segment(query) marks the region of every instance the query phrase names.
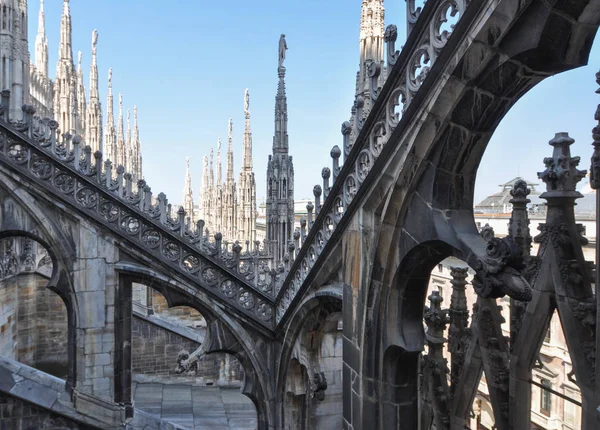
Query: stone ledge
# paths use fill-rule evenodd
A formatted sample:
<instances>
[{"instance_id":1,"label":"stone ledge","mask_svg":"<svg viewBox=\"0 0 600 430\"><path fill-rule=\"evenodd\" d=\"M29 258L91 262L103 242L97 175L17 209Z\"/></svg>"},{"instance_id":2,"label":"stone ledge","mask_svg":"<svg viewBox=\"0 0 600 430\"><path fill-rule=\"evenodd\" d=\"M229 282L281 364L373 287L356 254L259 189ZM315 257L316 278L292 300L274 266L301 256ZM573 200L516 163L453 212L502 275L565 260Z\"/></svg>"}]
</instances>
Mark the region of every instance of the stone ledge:
<instances>
[{"instance_id":1,"label":"stone ledge","mask_svg":"<svg viewBox=\"0 0 600 430\"><path fill-rule=\"evenodd\" d=\"M201 345L205 338L194 330L181 325L178 325L161 318L155 315L149 315L147 316L140 312L135 309L133 311L134 318L135 317L162 328L175 334L197 343Z\"/></svg>"},{"instance_id":2,"label":"stone ledge","mask_svg":"<svg viewBox=\"0 0 600 430\"><path fill-rule=\"evenodd\" d=\"M121 417L125 417L125 408L88 395L76 392L74 396L78 410L74 405L65 389L65 381L8 358L0 356L0 391L6 394L77 422L102 429L108 427L129 430L179 430L184 428L162 420L137 409L134 413L134 417L124 422ZM102 413L103 417L97 415ZM82 410L90 414L83 413Z\"/></svg>"}]
</instances>

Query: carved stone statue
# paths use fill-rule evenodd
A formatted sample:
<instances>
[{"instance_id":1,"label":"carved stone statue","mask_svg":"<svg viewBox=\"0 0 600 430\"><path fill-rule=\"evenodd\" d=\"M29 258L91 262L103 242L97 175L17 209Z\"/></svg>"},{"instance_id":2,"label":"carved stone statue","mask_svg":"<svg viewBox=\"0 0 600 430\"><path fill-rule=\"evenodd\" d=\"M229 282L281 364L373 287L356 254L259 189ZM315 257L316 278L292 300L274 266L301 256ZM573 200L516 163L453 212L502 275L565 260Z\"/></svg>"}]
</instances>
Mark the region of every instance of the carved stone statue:
<instances>
[{"instance_id":1,"label":"carved stone statue","mask_svg":"<svg viewBox=\"0 0 600 430\"><path fill-rule=\"evenodd\" d=\"M110 69L109 67L108 83L110 87L112 84L112 67Z\"/></svg>"},{"instance_id":2,"label":"carved stone statue","mask_svg":"<svg viewBox=\"0 0 600 430\"><path fill-rule=\"evenodd\" d=\"M319 401L323 401L325 397L325 391L327 388L327 381L325 376L323 372L315 373L313 379L310 381L309 392L311 398L315 398Z\"/></svg>"},{"instance_id":3,"label":"carved stone statue","mask_svg":"<svg viewBox=\"0 0 600 430\"><path fill-rule=\"evenodd\" d=\"M280 35L279 44L279 67L282 67L286 56L286 50L288 49L285 38L285 34Z\"/></svg>"},{"instance_id":4,"label":"carved stone statue","mask_svg":"<svg viewBox=\"0 0 600 430\"><path fill-rule=\"evenodd\" d=\"M94 29L92 35L92 53L95 54L96 54L96 48L98 40L98 33L96 29Z\"/></svg>"},{"instance_id":5,"label":"carved stone statue","mask_svg":"<svg viewBox=\"0 0 600 430\"><path fill-rule=\"evenodd\" d=\"M245 90L244 105L244 112L247 114L249 111L249 93L248 89Z\"/></svg>"}]
</instances>

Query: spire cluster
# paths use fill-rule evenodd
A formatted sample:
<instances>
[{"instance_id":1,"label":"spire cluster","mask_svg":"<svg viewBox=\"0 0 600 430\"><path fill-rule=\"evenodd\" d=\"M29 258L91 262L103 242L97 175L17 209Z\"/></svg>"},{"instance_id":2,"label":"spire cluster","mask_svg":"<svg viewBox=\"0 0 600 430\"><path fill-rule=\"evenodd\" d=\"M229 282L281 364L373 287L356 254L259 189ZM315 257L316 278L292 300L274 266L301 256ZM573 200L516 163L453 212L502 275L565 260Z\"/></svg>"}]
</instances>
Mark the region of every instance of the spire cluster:
<instances>
[{"instance_id":1,"label":"spire cluster","mask_svg":"<svg viewBox=\"0 0 600 430\"><path fill-rule=\"evenodd\" d=\"M22 82L24 94L22 98L11 96L11 102L23 104L26 100L35 107L37 115L44 117L53 117L58 121L60 131L81 136L93 151L103 150L105 159L111 160L116 165L122 164L127 172L131 173L134 180L142 179L141 158L141 147L137 117L137 108L134 108L133 128L131 126L128 112L128 126L126 135L123 128L122 105L120 107L121 116L118 124L119 130L115 125L113 109L112 67L109 71L107 106L107 123L104 131L102 105L100 100L97 55L98 31L93 29L91 44L91 61L89 81L89 103L82 65L83 53L78 51L77 62L75 66L72 49L72 22L68 0L64 0L61 19L60 40L55 80L50 79L48 75L48 42L46 33L44 0L41 0L38 21L38 31L35 44L35 64L30 65L23 60L23 67L29 71L29 82ZM19 120L20 108L10 116ZM15 89L15 83L8 83L8 88ZM27 51L25 37L25 52L29 55ZM25 13L27 7L24 3Z\"/></svg>"},{"instance_id":2,"label":"spire cluster","mask_svg":"<svg viewBox=\"0 0 600 430\"><path fill-rule=\"evenodd\" d=\"M210 150L210 156L203 159L203 177L200 198L201 216L205 223L207 230L215 232L221 232L225 240L253 243L256 238L256 189L252 164L252 155L249 108L249 94L247 89L244 96L244 112L246 125L244 135L242 169L237 184L234 179L233 120L229 118L228 125L227 169L224 183L222 178L221 153L221 139L217 140L216 181L213 166L213 149ZM188 178L186 173L186 187L184 193L184 207L188 214Z\"/></svg>"}]
</instances>

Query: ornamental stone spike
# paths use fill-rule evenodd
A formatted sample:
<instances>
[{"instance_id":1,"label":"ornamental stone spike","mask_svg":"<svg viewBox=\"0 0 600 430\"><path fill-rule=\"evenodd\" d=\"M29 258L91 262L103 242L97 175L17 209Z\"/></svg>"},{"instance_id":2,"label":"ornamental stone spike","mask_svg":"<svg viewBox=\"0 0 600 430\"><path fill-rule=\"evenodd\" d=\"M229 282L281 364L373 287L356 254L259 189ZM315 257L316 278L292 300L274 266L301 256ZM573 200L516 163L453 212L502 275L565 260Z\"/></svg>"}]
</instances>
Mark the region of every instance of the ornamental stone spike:
<instances>
[{"instance_id":1,"label":"ornamental stone spike","mask_svg":"<svg viewBox=\"0 0 600 430\"><path fill-rule=\"evenodd\" d=\"M340 148L336 145L334 145L330 152L330 156L332 157L332 168L333 178L333 182L334 184L336 180L340 170L339 161L340 155L341 157L341 152Z\"/></svg>"},{"instance_id":2,"label":"ornamental stone spike","mask_svg":"<svg viewBox=\"0 0 600 430\"><path fill-rule=\"evenodd\" d=\"M522 180L518 180L514 185L512 190L510 192L512 199L508 201L511 203L513 208L509 222L509 233L521 248L524 256L529 256L530 254L531 244L532 238L530 234L528 213L527 210L527 204L532 201L526 197L531 193L526 182Z\"/></svg>"},{"instance_id":3,"label":"ornamental stone spike","mask_svg":"<svg viewBox=\"0 0 600 430\"><path fill-rule=\"evenodd\" d=\"M315 214L318 215L320 211L321 206L320 199L322 193L322 189L320 185L315 185L313 189L313 193L315 198Z\"/></svg>"},{"instance_id":4,"label":"ornamental stone spike","mask_svg":"<svg viewBox=\"0 0 600 430\"><path fill-rule=\"evenodd\" d=\"M450 325L448 333L448 350L452 355L451 379L452 383L451 389L454 390L463 366L470 336L470 332L468 326L469 313L465 291L467 283L468 267L451 267L452 285L452 293L450 306L449 319Z\"/></svg>"},{"instance_id":5,"label":"ornamental stone spike","mask_svg":"<svg viewBox=\"0 0 600 430\"><path fill-rule=\"evenodd\" d=\"M399 56L399 51L395 47L397 39L397 28L394 24L386 26L388 27L385 30L384 40L387 46L387 59L388 67L395 65L396 62Z\"/></svg>"},{"instance_id":6,"label":"ornamental stone spike","mask_svg":"<svg viewBox=\"0 0 600 430\"><path fill-rule=\"evenodd\" d=\"M329 168L325 167L322 169L323 187L324 199L326 199L329 193L329 188L330 190L329 183L329 179L331 175L331 171Z\"/></svg>"},{"instance_id":7,"label":"ornamental stone spike","mask_svg":"<svg viewBox=\"0 0 600 430\"><path fill-rule=\"evenodd\" d=\"M548 143L554 148L552 157L548 157L543 160L546 167L544 171L538 173L538 177L547 184L547 191L540 196L542 198L567 197L576 199L583 197L580 193L576 191L576 184L586 175L586 171L576 169L580 161L580 157L571 157L570 146L575 142L566 132L556 133L555 137Z\"/></svg>"}]
</instances>

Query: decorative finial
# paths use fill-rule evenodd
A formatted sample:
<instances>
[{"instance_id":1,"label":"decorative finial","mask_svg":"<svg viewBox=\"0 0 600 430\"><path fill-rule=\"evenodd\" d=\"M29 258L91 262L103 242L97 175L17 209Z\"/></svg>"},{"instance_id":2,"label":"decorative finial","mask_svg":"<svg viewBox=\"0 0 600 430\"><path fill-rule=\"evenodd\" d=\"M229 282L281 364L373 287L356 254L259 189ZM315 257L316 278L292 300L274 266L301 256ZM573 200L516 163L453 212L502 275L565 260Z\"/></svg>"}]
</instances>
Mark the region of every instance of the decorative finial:
<instances>
[{"instance_id":1,"label":"decorative finial","mask_svg":"<svg viewBox=\"0 0 600 430\"><path fill-rule=\"evenodd\" d=\"M279 68L282 68L283 66L284 61L286 57L286 50L288 49L287 44L285 38L285 34L281 34L279 41Z\"/></svg>"},{"instance_id":2,"label":"decorative finial","mask_svg":"<svg viewBox=\"0 0 600 430\"><path fill-rule=\"evenodd\" d=\"M232 132L233 134L232 127L232 118L229 118L228 125L228 136L231 141L232 138Z\"/></svg>"},{"instance_id":3,"label":"decorative finial","mask_svg":"<svg viewBox=\"0 0 600 430\"><path fill-rule=\"evenodd\" d=\"M527 184L524 180L520 179L515 182L515 183L510 191L510 195L514 198L508 202L513 203L513 200L520 202L522 201L529 204L530 200L526 198L530 194L530 190L527 185Z\"/></svg>"},{"instance_id":4,"label":"decorative finial","mask_svg":"<svg viewBox=\"0 0 600 430\"><path fill-rule=\"evenodd\" d=\"M556 133L556 136L548 143L554 147L553 155L544 159L544 163L546 167L545 171L538 173L538 177L547 184L547 191L540 196L541 198L552 197L570 197L579 198L583 196L576 191L576 185L588 172L575 168L579 165L580 157L571 157L570 146L575 141L566 132Z\"/></svg>"},{"instance_id":5,"label":"decorative finial","mask_svg":"<svg viewBox=\"0 0 600 430\"><path fill-rule=\"evenodd\" d=\"M108 84L111 89L112 87L112 68L113 67L109 68L108 77Z\"/></svg>"},{"instance_id":6,"label":"decorative finial","mask_svg":"<svg viewBox=\"0 0 600 430\"><path fill-rule=\"evenodd\" d=\"M221 145L221 141L220 137L218 137L217 148L217 153L220 153Z\"/></svg>"},{"instance_id":7,"label":"decorative finial","mask_svg":"<svg viewBox=\"0 0 600 430\"><path fill-rule=\"evenodd\" d=\"M247 89L245 89L244 102L244 112L246 117L250 116L249 115L249 90Z\"/></svg>"},{"instance_id":8,"label":"decorative finial","mask_svg":"<svg viewBox=\"0 0 600 430\"><path fill-rule=\"evenodd\" d=\"M186 168L189 172L189 165L190 157L188 156L186 156Z\"/></svg>"}]
</instances>

